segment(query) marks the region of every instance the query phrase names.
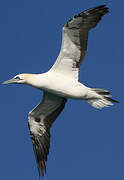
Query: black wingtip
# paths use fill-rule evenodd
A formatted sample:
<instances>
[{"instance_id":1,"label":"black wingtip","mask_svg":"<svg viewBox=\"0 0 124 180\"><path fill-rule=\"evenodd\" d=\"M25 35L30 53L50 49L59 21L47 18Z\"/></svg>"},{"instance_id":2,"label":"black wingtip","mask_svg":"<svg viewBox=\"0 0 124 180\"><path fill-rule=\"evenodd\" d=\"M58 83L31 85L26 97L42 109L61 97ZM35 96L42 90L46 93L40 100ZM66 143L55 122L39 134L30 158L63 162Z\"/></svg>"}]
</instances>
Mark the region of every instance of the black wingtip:
<instances>
[{"instance_id":1,"label":"black wingtip","mask_svg":"<svg viewBox=\"0 0 124 180\"><path fill-rule=\"evenodd\" d=\"M80 26L81 22L84 23L85 27L86 25L88 29L90 29L96 27L97 23L101 20L102 16L103 16L109 12L109 8L104 4L105 5L94 6L96 7L90 8L76 15L68 21L65 25L65 27L69 27L69 24L70 22L79 17L80 18L82 17L82 22L80 19L78 23L78 20L77 23L76 23L73 25ZM86 21L86 19L88 19L89 17L89 20ZM72 26L72 24L70 24L71 28ZM88 21L89 23L89 28L88 25Z\"/></svg>"},{"instance_id":2,"label":"black wingtip","mask_svg":"<svg viewBox=\"0 0 124 180\"><path fill-rule=\"evenodd\" d=\"M107 5L106 4L102 4L102 5L95 6L94 8L98 9L107 7Z\"/></svg>"},{"instance_id":3,"label":"black wingtip","mask_svg":"<svg viewBox=\"0 0 124 180\"><path fill-rule=\"evenodd\" d=\"M109 12L109 8L104 4L104 5L95 6L95 7L88 9L85 11L84 12L84 13L88 13L92 14L97 13L102 15L100 16L102 16Z\"/></svg>"},{"instance_id":4,"label":"black wingtip","mask_svg":"<svg viewBox=\"0 0 124 180\"><path fill-rule=\"evenodd\" d=\"M38 163L38 170L39 178L42 177L44 177L46 174L46 165L44 159L43 161ZM42 175L42 176L41 177L41 175Z\"/></svg>"}]
</instances>

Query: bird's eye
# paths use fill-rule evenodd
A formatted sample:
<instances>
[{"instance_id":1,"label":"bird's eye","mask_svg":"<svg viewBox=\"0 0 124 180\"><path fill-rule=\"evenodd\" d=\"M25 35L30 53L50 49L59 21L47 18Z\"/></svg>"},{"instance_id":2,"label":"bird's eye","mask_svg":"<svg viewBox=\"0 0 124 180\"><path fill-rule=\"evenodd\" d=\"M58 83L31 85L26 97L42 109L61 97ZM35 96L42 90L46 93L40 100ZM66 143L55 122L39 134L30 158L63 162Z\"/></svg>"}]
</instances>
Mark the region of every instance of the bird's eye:
<instances>
[{"instance_id":1,"label":"bird's eye","mask_svg":"<svg viewBox=\"0 0 124 180\"><path fill-rule=\"evenodd\" d=\"M13 79L20 80L20 78L21 77L17 76Z\"/></svg>"}]
</instances>

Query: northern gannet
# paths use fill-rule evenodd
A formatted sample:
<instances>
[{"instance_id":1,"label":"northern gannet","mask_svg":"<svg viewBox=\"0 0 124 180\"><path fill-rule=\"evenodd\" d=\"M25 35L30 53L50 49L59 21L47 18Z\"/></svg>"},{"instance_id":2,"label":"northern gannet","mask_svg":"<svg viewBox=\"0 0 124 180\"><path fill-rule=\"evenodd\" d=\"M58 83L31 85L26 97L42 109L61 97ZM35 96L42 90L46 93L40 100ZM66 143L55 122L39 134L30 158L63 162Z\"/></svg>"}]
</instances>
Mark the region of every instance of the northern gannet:
<instances>
[{"instance_id":1,"label":"northern gannet","mask_svg":"<svg viewBox=\"0 0 124 180\"><path fill-rule=\"evenodd\" d=\"M29 112L28 118L28 122L30 133L32 139L33 147L35 154L38 168L39 176L46 174L46 167L47 155L49 154L50 140L50 128L57 117L61 112L64 108L68 98L78 99L85 100L94 107L100 109L112 105L118 101L112 99L109 91L107 90L87 87L78 81L78 72L81 64L85 56L87 47L88 35L89 30L95 27L104 15L109 12L106 5L101 5L84 11L79 14L75 16L66 23L63 28L63 35L62 44L61 48L60 53L56 61L52 67L48 72L41 74L19 74L7 81L3 82L3 84L13 83L26 84L30 85L43 91L43 98L40 104L35 107L34 109Z\"/></svg>"}]
</instances>

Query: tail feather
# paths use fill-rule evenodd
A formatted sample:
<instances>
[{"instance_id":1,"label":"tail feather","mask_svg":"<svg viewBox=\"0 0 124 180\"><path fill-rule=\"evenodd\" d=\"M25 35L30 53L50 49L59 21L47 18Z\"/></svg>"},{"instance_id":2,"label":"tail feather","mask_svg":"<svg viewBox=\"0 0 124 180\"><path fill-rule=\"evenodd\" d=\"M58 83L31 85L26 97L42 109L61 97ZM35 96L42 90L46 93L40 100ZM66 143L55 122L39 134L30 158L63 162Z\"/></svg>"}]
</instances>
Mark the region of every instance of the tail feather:
<instances>
[{"instance_id":1,"label":"tail feather","mask_svg":"<svg viewBox=\"0 0 124 180\"><path fill-rule=\"evenodd\" d=\"M99 94L102 95L109 97L111 97L112 96L110 92L108 90L96 88L92 88L92 90L93 90Z\"/></svg>"},{"instance_id":2,"label":"tail feather","mask_svg":"<svg viewBox=\"0 0 124 180\"><path fill-rule=\"evenodd\" d=\"M104 97L105 99L114 103L118 103L120 102L109 97Z\"/></svg>"},{"instance_id":3,"label":"tail feather","mask_svg":"<svg viewBox=\"0 0 124 180\"><path fill-rule=\"evenodd\" d=\"M95 92L94 95L94 97L92 98L90 98L87 100L89 104L90 104L94 107L99 109L113 105L113 103L119 103L119 102L111 98L110 97L112 96L110 92L108 90L93 88L95 89L90 89Z\"/></svg>"}]
</instances>

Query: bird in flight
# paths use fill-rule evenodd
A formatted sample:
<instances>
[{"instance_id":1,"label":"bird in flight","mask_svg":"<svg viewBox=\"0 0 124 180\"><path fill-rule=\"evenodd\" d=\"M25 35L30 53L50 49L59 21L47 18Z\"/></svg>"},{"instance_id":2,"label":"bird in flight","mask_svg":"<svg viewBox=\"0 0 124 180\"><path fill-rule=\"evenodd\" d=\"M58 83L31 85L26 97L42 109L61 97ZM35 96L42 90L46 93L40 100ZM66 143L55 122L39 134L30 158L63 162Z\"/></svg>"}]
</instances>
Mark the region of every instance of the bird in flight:
<instances>
[{"instance_id":1,"label":"bird in flight","mask_svg":"<svg viewBox=\"0 0 124 180\"><path fill-rule=\"evenodd\" d=\"M34 87L43 91L43 98L40 104L37 105L34 109L29 112L28 117L28 123L34 151L35 153L39 176L42 174L43 177L46 173L46 167L47 155L49 154L50 142L50 129L52 124L64 108L68 98L76 99L85 100L94 107L100 109L112 105L118 101L112 99L109 91L104 89L92 88L87 87L78 81L78 75L80 66L85 56L87 48L88 34L89 30L97 26L99 22L104 15L109 12L106 5L101 5L96 7L86 10L75 16L66 23L63 28L62 31L63 36L61 49L58 57L51 69L48 72L40 74L19 74L7 81L3 82L3 84L13 83L26 84L30 85Z\"/></svg>"}]
</instances>

